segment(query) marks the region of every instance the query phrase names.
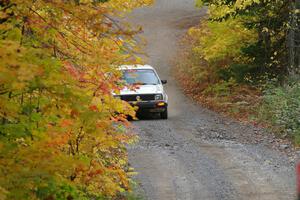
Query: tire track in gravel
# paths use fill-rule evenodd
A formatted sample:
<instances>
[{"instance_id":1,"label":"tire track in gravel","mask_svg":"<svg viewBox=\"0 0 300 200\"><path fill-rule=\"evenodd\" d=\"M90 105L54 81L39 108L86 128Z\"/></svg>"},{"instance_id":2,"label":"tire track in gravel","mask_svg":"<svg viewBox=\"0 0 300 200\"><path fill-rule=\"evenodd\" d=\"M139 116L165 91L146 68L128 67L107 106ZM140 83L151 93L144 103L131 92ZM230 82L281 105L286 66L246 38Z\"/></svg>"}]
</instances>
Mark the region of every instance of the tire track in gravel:
<instances>
[{"instance_id":1,"label":"tire track in gravel","mask_svg":"<svg viewBox=\"0 0 300 200\"><path fill-rule=\"evenodd\" d=\"M224 118L195 104L182 94L170 72L172 61L179 49L177 42L189 26L206 14L204 10L196 10L193 6L195 0L157 0L153 7L140 9L134 12L130 19L133 23L144 27L144 36L148 43L146 50L149 57L149 63L157 69L162 79L168 79L169 83L166 88L169 98L170 120L145 119L133 123L141 141L136 145L129 148L129 159L131 164L139 173L135 178L140 185L145 199L161 200L178 199L186 200L193 199L197 200L204 199L220 200L233 199L280 199L284 200L295 199L295 189L294 166L284 154L271 149L265 144L254 144L252 141L255 136L256 129Z\"/></svg>"}]
</instances>

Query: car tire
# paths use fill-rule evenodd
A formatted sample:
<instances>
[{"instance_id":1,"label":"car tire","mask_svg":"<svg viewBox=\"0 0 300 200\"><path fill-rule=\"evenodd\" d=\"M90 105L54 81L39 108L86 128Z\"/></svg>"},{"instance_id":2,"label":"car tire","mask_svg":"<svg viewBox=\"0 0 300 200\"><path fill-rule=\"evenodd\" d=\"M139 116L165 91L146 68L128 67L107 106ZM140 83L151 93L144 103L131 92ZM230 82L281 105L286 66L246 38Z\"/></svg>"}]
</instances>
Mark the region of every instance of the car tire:
<instances>
[{"instance_id":1,"label":"car tire","mask_svg":"<svg viewBox=\"0 0 300 200\"><path fill-rule=\"evenodd\" d=\"M168 110L166 107L165 111L160 113L161 119L168 119Z\"/></svg>"}]
</instances>

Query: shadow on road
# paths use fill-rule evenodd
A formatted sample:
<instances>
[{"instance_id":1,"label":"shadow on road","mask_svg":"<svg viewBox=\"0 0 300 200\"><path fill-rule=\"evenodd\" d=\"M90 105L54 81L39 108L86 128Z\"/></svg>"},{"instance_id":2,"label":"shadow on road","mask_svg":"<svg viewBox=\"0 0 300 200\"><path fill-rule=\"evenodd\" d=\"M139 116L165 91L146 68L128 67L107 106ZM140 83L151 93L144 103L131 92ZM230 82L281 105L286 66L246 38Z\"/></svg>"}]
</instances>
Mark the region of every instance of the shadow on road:
<instances>
[{"instance_id":1,"label":"shadow on road","mask_svg":"<svg viewBox=\"0 0 300 200\"><path fill-rule=\"evenodd\" d=\"M159 113L141 113L137 114L137 120L140 120L138 121L143 120L143 121L146 120L144 121L149 120L162 120Z\"/></svg>"}]
</instances>

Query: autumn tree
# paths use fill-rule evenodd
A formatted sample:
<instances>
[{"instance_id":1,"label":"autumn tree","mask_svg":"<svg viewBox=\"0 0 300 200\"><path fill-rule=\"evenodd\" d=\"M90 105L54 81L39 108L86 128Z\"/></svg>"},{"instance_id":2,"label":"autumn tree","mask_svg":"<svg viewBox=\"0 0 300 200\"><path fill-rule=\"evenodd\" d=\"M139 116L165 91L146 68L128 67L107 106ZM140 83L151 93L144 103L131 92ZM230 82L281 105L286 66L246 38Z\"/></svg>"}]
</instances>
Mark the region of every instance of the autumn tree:
<instances>
[{"instance_id":1,"label":"autumn tree","mask_svg":"<svg viewBox=\"0 0 300 200\"><path fill-rule=\"evenodd\" d=\"M237 19L243 22L243 28L256 31L257 36L257 41L249 45L245 46L241 49L244 57L248 57L253 61L245 63L239 67L249 68L253 76L258 76L258 80L263 79L278 78L282 80L288 73L288 55L287 36L291 28L291 24L289 23L289 19L292 12L295 12L291 8L293 1L285 0L279 0L275 1L267 0L224 0L220 1L216 0L198 0L198 5L206 5L209 7L210 15L210 20L220 22L230 19Z\"/></svg>"},{"instance_id":2,"label":"autumn tree","mask_svg":"<svg viewBox=\"0 0 300 200\"><path fill-rule=\"evenodd\" d=\"M130 1L116 0L79 0L69 1L55 0L51 1L41 0L34 1L22 0L5 0L0 2L0 148L0 199L82 199L106 197L114 197L129 189L129 180L126 172L127 156L125 146L135 138L126 132L126 115L134 115L134 110L126 103L112 97L111 93L119 91L122 86L119 80L120 74L117 68L120 64L141 62L132 52L140 51L135 44L133 36L139 30L133 30L122 24L120 20L124 12L128 12L137 7L150 4L152 0L134 0Z\"/></svg>"}]
</instances>

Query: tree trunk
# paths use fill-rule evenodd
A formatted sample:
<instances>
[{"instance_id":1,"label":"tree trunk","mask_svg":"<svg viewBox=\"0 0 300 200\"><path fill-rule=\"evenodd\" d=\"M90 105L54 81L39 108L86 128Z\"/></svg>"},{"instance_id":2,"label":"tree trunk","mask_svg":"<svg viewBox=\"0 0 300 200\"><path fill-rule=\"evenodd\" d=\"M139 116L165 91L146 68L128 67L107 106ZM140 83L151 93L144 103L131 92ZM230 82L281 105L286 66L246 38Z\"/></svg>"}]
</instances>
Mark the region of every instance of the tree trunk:
<instances>
[{"instance_id":1,"label":"tree trunk","mask_svg":"<svg viewBox=\"0 0 300 200\"><path fill-rule=\"evenodd\" d=\"M295 11L299 10L300 6L300 0L295 0L291 3L290 16L290 29L287 38L288 47L289 51L289 68L288 66L289 77L293 79L299 79L300 71L300 41L299 17L299 13Z\"/></svg>"}]
</instances>

